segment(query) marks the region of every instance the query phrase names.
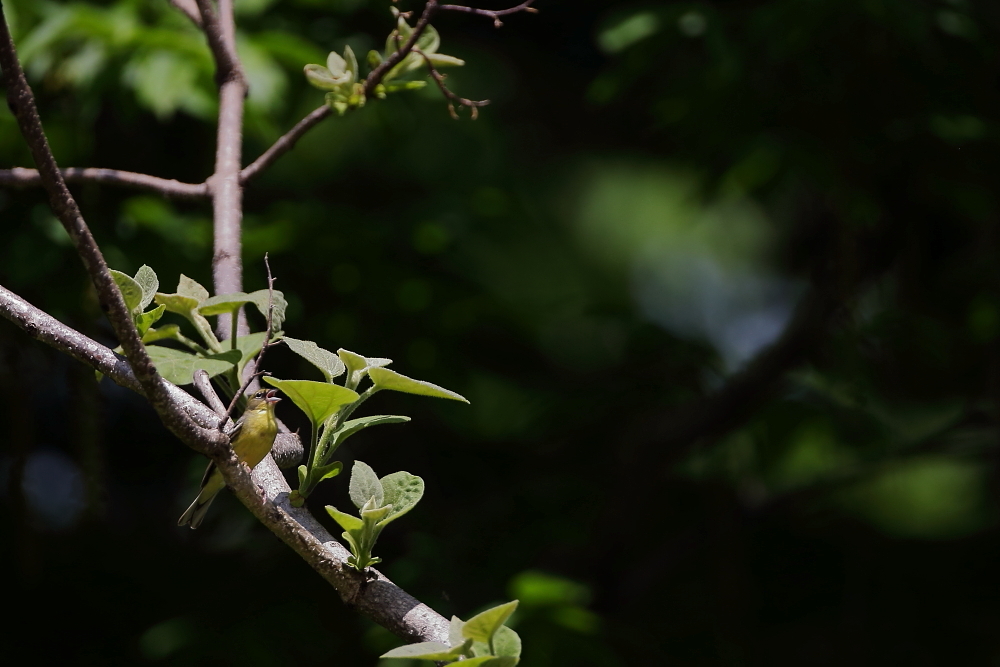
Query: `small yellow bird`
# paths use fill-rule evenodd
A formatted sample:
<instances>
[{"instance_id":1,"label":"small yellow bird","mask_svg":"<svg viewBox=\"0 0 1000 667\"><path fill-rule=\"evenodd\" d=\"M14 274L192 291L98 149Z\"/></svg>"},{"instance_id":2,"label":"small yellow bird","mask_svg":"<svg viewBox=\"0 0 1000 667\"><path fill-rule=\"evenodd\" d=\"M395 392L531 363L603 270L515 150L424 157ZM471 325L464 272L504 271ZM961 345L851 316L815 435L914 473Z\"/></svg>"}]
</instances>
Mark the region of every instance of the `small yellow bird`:
<instances>
[{"instance_id":1,"label":"small yellow bird","mask_svg":"<svg viewBox=\"0 0 1000 667\"><path fill-rule=\"evenodd\" d=\"M277 433L277 424L273 408L281 399L276 397L276 390L259 389L248 401L246 410L237 422L229 437L234 451L240 460L253 469L270 451ZM193 530L200 525L213 499L226 485L221 473L217 469L215 463L211 462L208 466L202 480L199 494L177 522L179 526L189 524Z\"/></svg>"}]
</instances>

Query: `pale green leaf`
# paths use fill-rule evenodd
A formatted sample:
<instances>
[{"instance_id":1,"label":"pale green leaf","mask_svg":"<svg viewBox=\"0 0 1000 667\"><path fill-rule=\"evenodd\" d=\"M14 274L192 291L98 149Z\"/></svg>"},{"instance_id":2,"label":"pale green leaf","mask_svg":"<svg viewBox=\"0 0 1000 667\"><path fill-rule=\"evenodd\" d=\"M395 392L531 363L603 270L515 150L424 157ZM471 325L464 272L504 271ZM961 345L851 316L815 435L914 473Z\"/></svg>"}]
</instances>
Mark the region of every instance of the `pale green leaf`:
<instances>
[{"instance_id":1,"label":"pale green leaf","mask_svg":"<svg viewBox=\"0 0 1000 667\"><path fill-rule=\"evenodd\" d=\"M141 339L144 344L149 344L161 340L177 340L180 335L180 329L178 325L174 324L169 324L155 329L148 329Z\"/></svg>"},{"instance_id":2,"label":"pale green leaf","mask_svg":"<svg viewBox=\"0 0 1000 667\"><path fill-rule=\"evenodd\" d=\"M232 351L211 357L199 357L189 353L160 346L153 345L146 348L150 357L160 374L170 382L179 385L185 385L193 382L193 375L196 370L203 369L212 377L227 371L232 368L238 358L239 351Z\"/></svg>"},{"instance_id":3,"label":"pale green leaf","mask_svg":"<svg viewBox=\"0 0 1000 667\"><path fill-rule=\"evenodd\" d=\"M297 474L299 487L301 488L304 484L307 478L308 470L306 465L300 465L297 469Z\"/></svg>"},{"instance_id":4,"label":"pale green leaf","mask_svg":"<svg viewBox=\"0 0 1000 667\"><path fill-rule=\"evenodd\" d=\"M195 299L199 304L209 298L209 291L196 281L181 273L176 292L178 295L185 296Z\"/></svg>"},{"instance_id":5,"label":"pale green leaf","mask_svg":"<svg viewBox=\"0 0 1000 667\"><path fill-rule=\"evenodd\" d=\"M440 36L437 30L431 25L427 25L416 42L416 48L426 54L434 54L440 46Z\"/></svg>"},{"instance_id":6,"label":"pale green leaf","mask_svg":"<svg viewBox=\"0 0 1000 667\"><path fill-rule=\"evenodd\" d=\"M356 388L360 382L368 373L371 368L378 368L391 364L393 360L380 358L367 358L342 348L338 350L338 355L344 363L346 367L348 375L346 382L346 386Z\"/></svg>"},{"instance_id":7,"label":"pale green leaf","mask_svg":"<svg viewBox=\"0 0 1000 667\"><path fill-rule=\"evenodd\" d=\"M329 383L304 380L282 380L271 377L264 377L265 382L279 389L298 407L304 412L316 428L342 407L356 401L359 397L357 393L349 389Z\"/></svg>"},{"instance_id":8,"label":"pale green leaf","mask_svg":"<svg viewBox=\"0 0 1000 667\"><path fill-rule=\"evenodd\" d=\"M346 366L339 356L318 346L315 342L285 337L284 342L291 350L320 369L328 382L344 373Z\"/></svg>"},{"instance_id":9,"label":"pale green leaf","mask_svg":"<svg viewBox=\"0 0 1000 667\"><path fill-rule=\"evenodd\" d=\"M354 531L363 530L364 524L361 518L341 512L334 507L329 505L324 507L331 517L346 531Z\"/></svg>"},{"instance_id":10,"label":"pale green leaf","mask_svg":"<svg viewBox=\"0 0 1000 667\"><path fill-rule=\"evenodd\" d=\"M424 492L424 482L421 478L404 471L399 471L383 477L380 482L384 492L384 505L392 504L392 514L380 522L380 528L405 514L413 508L422 497Z\"/></svg>"},{"instance_id":11,"label":"pale green leaf","mask_svg":"<svg viewBox=\"0 0 1000 667\"><path fill-rule=\"evenodd\" d=\"M464 637L489 644L494 635L517 607L519 601L515 600L492 608L478 614L467 621L462 628Z\"/></svg>"},{"instance_id":12,"label":"pale green leaf","mask_svg":"<svg viewBox=\"0 0 1000 667\"><path fill-rule=\"evenodd\" d=\"M130 276L122 272L111 269L110 272L114 280L121 292L127 309L133 316L140 311L143 295L141 286Z\"/></svg>"},{"instance_id":13,"label":"pale green leaf","mask_svg":"<svg viewBox=\"0 0 1000 667\"><path fill-rule=\"evenodd\" d=\"M513 630L506 626L501 626L496 633L493 643L494 649L497 656L512 657L516 659L520 657L522 645L519 635Z\"/></svg>"},{"instance_id":14,"label":"pale green leaf","mask_svg":"<svg viewBox=\"0 0 1000 667\"><path fill-rule=\"evenodd\" d=\"M379 389L398 391L406 393L457 400L468 403L467 399L456 393L428 382L413 379L385 368L372 368L367 371L375 386Z\"/></svg>"},{"instance_id":15,"label":"pale green leaf","mask_svg":"<svg viewBox=\"0 0 1000 667\"><path fill-rule=\"evenodd\" d=\"M142 292L142 299L140 309L145 310L153 300L159 286L159 281L154 271L148 265L142 265L135 275L134 280L140 285Z\"/></svg>"},{"instance_id":16,"label":"pale green leaf","mask_svg":"<svg viewBox=\"0 0 1000 667\"><path fill-rule=\"evenodd\" d=\"M405 645L392 650L379 657L384 658L400 658L419 659L435 661L455 661L462 653L462 645L453 648L438 642L423 642L414 644Z\"/></svg>"},{"instance_id":17,"label":"pale green leaf","mask_svg":"<svg viewBox=\"0 0 1000 667\"><path fill-rule=\"evenodd\" d=\"M361 461L356 460L353 465L349 488L351 500L357 508L362 508L374 497L376 507L382 507L384 498L384 491L379 479L371 467Z\"/></svg>"},{"instance_id":18,"label":"pale green leaf","mask_svg":"<svg viewBox=\"0 0 1000 667\"><path fill-rule=\"evenodd\" d=\"M428 58L434 66L436 68L444 67L461 66L465 65L465 61L456 57L443 54L429 54Z\"/></svg>"},{"instance_id":19,"label":"pale green leaf","mask_svg":"<svg viewBox=\"0 0 1000 667\"><path fill-rule=\"evenodd\" d=\"M462 628L464 625L464 621L453 615L450 620L449 633L449 643L453 646L458 646L467 640L462 632Z\"/></svg>"},{"instance_id":20,"label":"pale green leaf","mask_svg":"<svg viewBox=\"0 0 1000 667\"><path fill-rule=\"evenodd\" d=\"M271 325L271 329L272 333L280 331L281 327L285 320L287 307L287 301L280 290L273 290L273 309ZM269 289L263 289L252 292L247 295L250 300L259 310L266 320L268 314L269 302Z\"/></svg>"},{"instance_id":21,"label":"pale green leaf","mask_svg":"<svg viewBox=\"0 0 1000 667\"><path fill-rule=\"evenodd\" d=\"M209 316L232 313L251 301L247 294L243 292L234 293L214 296L207 299L200 304L198 312L205 316Z\"/></svg>"}]
</instances>

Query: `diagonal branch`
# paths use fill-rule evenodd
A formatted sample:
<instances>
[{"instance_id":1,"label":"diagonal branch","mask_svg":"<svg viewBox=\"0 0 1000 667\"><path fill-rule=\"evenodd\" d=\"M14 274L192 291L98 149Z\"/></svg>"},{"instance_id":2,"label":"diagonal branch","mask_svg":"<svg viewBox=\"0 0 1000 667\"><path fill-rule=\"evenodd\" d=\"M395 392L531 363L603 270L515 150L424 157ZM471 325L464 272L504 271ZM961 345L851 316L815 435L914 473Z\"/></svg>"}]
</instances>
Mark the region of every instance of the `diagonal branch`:
<instances>
[{"instance_id":1,"label":"diagonal branch","mask_svg":"<svg viewBox=\"0 0 1000 667\"><path fill-rule=\"evenodd\" d=\"M218 455L229 448L228 441L192 422L177 406L163 387L162 380L146 352L120 291L111 275L103 256L63 178L47 141L35 103L33 94L20 65L4 14L0 5L0 65L7 90L7 100L38 168L40 179L49 196L51 208L68 233L95 287L101 304L147 398L167 427L186 443L204 452Z\"/></svg>"},{"instance_id":2,"label":"diagonal branch","mask_svg":"<svg viewBox=\"0 0 1000 667\"><path fill-rule=\"evenodd\" d=\"M215 460L233 491L248 509L277 536L293 549L335 589L345 603L402 638L412 641L448 642L449 621L398 587L378 571L370 568L368 580L347 565L348 552L303 508L292 508L288 502L289 486L270 455L251 474L234 456ZM103 373L122 386L143 394L143 387L128 364L111 350L60 322L4 288L0 286L0 316L8 319L31 336ZM219 421L216 413L179 388L159 378L162 389L199 427L210 429ZM258 494L257 484L264 490L266 500Z\"/></svg>"},{"instance_id":3,"label":"diagonal branch","mask_svg":"<svg viewBox=\"0 0 1000 667\"><path fill-rule=\"evenodd\" d=\"M503 25L499 17L513 14L521 12L534 13L538 12L537 8L533 7L534 0L526 0L518 5L504 10L489 10L457 5L440 5L439 9L443 11L452 11L488 17L493 19L495 27L499 28Z\"/></svg>"},{"instance_id":4,"label":"diagonal branch","mask_svg":"<svg viewBox=\"0 0 1000 667\"><path fill-rule=\"evenodd\" d=\"M277 159L294 147L299 138L320 122L331 115L332 109L325 104L310 113L279 139L251 164L242 170L240 176L240 181L244 184L274 163Z\"/></svg>"},{"instance_id":5,"label":"diagonal branch","mask_svg":"<svg viewBox=\"0 0 1000 667\"><path fill-rule=\"evenodd\" d=\"M189 200L200 200L209 197L208 186L204 183L194 184L181 182L171 179L165 179L145 174L102 168L65 168L60 170L63 178L68 183L87 183L110 184L155 192L163 196ZM16 167L11 169L0 170L0 185L19 188L42 185L42 178L37 169Z\"/></svg>"}]
</instances>

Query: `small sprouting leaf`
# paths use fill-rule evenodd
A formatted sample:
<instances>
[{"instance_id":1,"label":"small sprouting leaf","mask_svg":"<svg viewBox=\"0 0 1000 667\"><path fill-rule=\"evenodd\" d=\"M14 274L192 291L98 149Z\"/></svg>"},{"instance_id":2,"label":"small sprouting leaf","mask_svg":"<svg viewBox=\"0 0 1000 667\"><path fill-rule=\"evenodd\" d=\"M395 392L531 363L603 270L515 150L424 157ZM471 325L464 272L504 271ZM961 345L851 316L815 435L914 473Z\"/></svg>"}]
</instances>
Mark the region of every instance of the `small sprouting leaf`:
<instances>
[{"instance_id":1,"label":"small sprouting leaf","mask_svg":"<svg viewBox=\"0 0 1000 667\"><path fill-rule=\"evenodd\" d=\"M456 57L443 54L428 54L428 58L435 67L436 68L454 66L464 66L465 61Z\"/></svg>"},{"instance_id":2,"label":"small sprouting leaf","mask_svg":"<svg viewBox=\"0 0 1000 667\"><path fill-rule=\"evenodd\" d=\"M402 423L410 421L410 417L391 415L374 415L345 422L340 428L334 436L333 443L333 447L336 448L350 436L359 431L372 426L384 424L398 423Z\"/></svg>"},{"instance_id":3,"label":"small sprouting leaf","mask_svg":"<svg viewBox=\"0 0 1000 667\"><path fill-rule=\"evenodd\" d=\"M358 61L353 51L349 45L345 46L343 61L345 61L345 72L352 74L351 80L357 80L360 78L359 73Z\"/></svg>"},{"instance_id":4,"label":"small sprouting leaf","mask_svg":"<svg viewBox=\"0 0 1000 667\"><path fill-rule=\"evenodd\" d=\"M130 276L122 272L111 269L110 272L115 282L118 286L122 294L126 306L130 313L134 315L138 313L140 309L143 297L142 287Z\"/></svg>"},{"instance_id":5,"label":"small sprouting leaf","mask_svg":"<svg viewBox=\"0 0 1000 667\"><path fill-rule=\"evenodd\" d=\"M335 77L342 76L347 71L347 63L345 59L335 52L331 51L328 56L326 66L330 73Z\"/></svg>"},{"instance_id":6,"label":"small sprouting leaf","mask_svg":"<svg viewBox=\"0 0 1000 667\"><path fill-rule=\"evenodd\" d=\"M514 601L497 606L480 613L468 620L464 625L462 630L465 637L488 644L495 634L517 607L519 601Z\"/></svg>"},{"instance_id":7,"label":"small sprouting leaf","mask_svg":"<svg viewBox=\"0 0 1000 667\"><path fill-rule=\"evenodd\" d=\"M428 382L413 379L385 368L370 368L368 373L376 387L381 389L398 391L413 394L457 400L468 403L467 399L456 393Z\"/></svg>"},{"instance_id":8,"label":"small sprouting leaf","mask_svg":"<svg viewBox=\"0 0 1000 667\"><path fill-rule=\"evenodd\" d=\"M178 325L174 324L170 324L154 329L148 329L141 339L144 344L149 344L156 341L168 339L177 340L180 335L180 329Z\"/></svg>"},{"instance_id":9,"label":"small sprouting leaf","mask_svg":"<svg viewBox=\"0 0 1000 667\"><path fill-rule=\"evenodd\" d=\"M285 320L287 307L287 301L280 290L273 290L273 309L271 325L272 335L280 330L282 325ZM257 307L266 320L268 314L269 302L269 289L263 289L252 292L247 295L248 299Z\"/></svg>"},{"instance_id":10,"label":"small sprouting leaf","mask_svg":"<svg viewBox=\"0 0 1000 667\"><path fill-rule=\"evenodd\" d=\"M382 63L384 59L381 53L375 50L371 50L368 52L367 59L368 64L373 70L377 67Z\"/></svg>"},{"instance_id":11,"label":"small sprouting leaf","mask_svg":"<svg viewBox=\"0 0 1000 667\"><path fill-rule=\"evenodd\" d=\"M335 477L340 474L343 468L343 464L339 460L325 466L317 467L316 471L320 476L320 481L321 481Z\"/></svg>"},{"instance_id":12,"label":"small sprouting leaf","mask_svg":"<svg viewBox=\"0 0 1000 667\"><path fill-rule=\"evenodd\" d=\"M154 271L148 265L144 265L139 268L133 280L140 285L142 292L142 300L140 306L140 310L145 310L152 301L159 287L159 281Z\"/></svg>"},{"instance_id":13,"label":"small sprouting leaf","mask_svg":"<svg viewBox=\"0 0 1000 667\"><path fill-rule=\"evenodd\" d=\"M451 647L439 642L424 642L413 644L405 645L392 650L379 657L384 658L404 658L437 661L452 661L462 655L462 645Z\"/></svg>"},{"instance_id":14,"label":"small sprouting leaf","mask_svg":"<svg viewBox=\"0 0 1000 667\"><path fill-rule=\"evenodd\" d=\"M304 465L300 465L297 469L298 483L300 488L303 486L307 477L308 471L307 467Z\"/></svg>"},{"instance_id":15,"label":"small sprouting leaf","mask_svg":"<svg viewBox=\"0 0 1000 667\"><path fill-rule=\"evenodd\" d=\"M392 514L380 522L381 527L405 514L413 508L422 497L424 492L424 482L421 478L404 471L399 471L383 477L380 482L384 492L384 505L392 505Z\"/></svg>"},{"instance_id":16,"label":"small sprouting leaf","mask_svg":"<svg viewBox=\"0 0 1000 667\"><path fill-rule=\"evenodd\" d=\"M357 393L344 387L329 383L304 380L282 380L271 377L264 377L264 381L280 390L291 399L293 403L303 411L316 428L343 406L356 401L359 397Z\"/></svg>"},{"instance_id":17,"label":"small sprouting leaf","mask_svg":"<svg viewBox=\"0 0 1000 667\"><path fill-rule=\"evenodd\" d=\"M381 507L384 503L384 492L381 482L371 467L361 461L356 460L353 467L349 487L351 500L359 509L364 507L369 500L374 498L376 507Z\"/></svg>"},{"instance_id":18,"label":"small sprouting leaf","mask_svg":"<svg viewBox=\"0 0 1000 667\"><path fill-rule=\"evenodd\" d=\"M417 80L413 81L393 81L384 84L385 91L388 93L392 93L407 90L414 90L423 88L427 85L427 81L423 80Z\"/></svg>"},{"instance_id":19,"label":"small sprouting leaf","mask_svg":"<svg viewBox=\"0 0 1000 667\"><path fill-rule=\"evenodd\" d=\"M371 498L365 507L361 508L360 514L366 524L376 524L379 533L384 524L383 519L393 508L389 505L378 507L374 507L374 498Z\"/></svg>"},{"instance_id":20,"label":"small sprouting leaf","mask_svg":"<svg viewBox=\"0 0 1000 667\"><path fill-rule=\"evenodd\" d=\"M520 637L515 631L506 626L501 626L497 631L494 637L493 646L497 656L519 658L521 653L522 646Z\"/></svg>"},{"instance_id":21,"label":"small sprouting leaf","mask_svg":"<svg viewBox=\"0 0 1000 667\"><path fill-rule=\"evenodd\" d=\"M284 342L291 350L320 369L328 382L344 373L346 367L343 361L334 353L319 347L316 342L285 337Z\"/></svg>"},{"instance_id":22,"label":"small sprouting leaf","mask_svg":"<svg viewBox=\"0 0 1000 667\"><path fill-rule=\"evenodd\" d=\"M162 316L166 309L164 305L159 306L147 312L141 312L134 317L135 324L140 336L143 338L152 325L156 323Z\"/></svg>"},{"instance_id":23,"label":"small sprouting leaf","mask_svg":"<svg viewBox=\"0 0 1000 667\"><path fill-rule=\"evenodd\" d=\"M391 364L393 360L380 358L367 358L342 348L338 350L338 355L345 364L348 374L345 385L355 389L371 368L379 368Z\"/></svg>"},{"instance_id":24,"label":"small sprouting leaf","mask_svg":"<svg viewBox=\"0 0 1000 667\"><path fill-rule=\"evenodd\" d=\"M160 374L170 382L179 385L185 385L193 382L193 375L196 370L203 369L212 377L227 371L232 368L238 358L239 351L232 351L210 357L199 357L186 352L160 346L147 346L147 352Z\"/></svg>"},{"instance_id":25,"label":"small sprouting leaf","mask_svg":"<svg viewBox=\"0 0 1000 667\"><path fill-rule=\"evenodd\" d=\"M346 531L359 531L364 529L364 522L359 518L352 515L341 512L334 507L329 505L324 507L331 517Z\"/></svg>"},{"instance_id":26,"label":"small sprouting leaf","mask_svg":"<svg viewBox=\"0 0 1000 667\"><path fill-rule=\"evenodd\" d=\"M440 36L437 30L432 25L427 25L423 32L417 40L415 47L426 54L432 54L436 52L440 45Z\"/></svg>"},{"instance_id":27,"label":"small sprouting leaf","mask_svg":"<svg viewBox=\"0 0 1000 667\"><path fill-rule=\"evenodd\" d=\"M251 302L247 294L243 292L219 295L207 299L199 306L198 311L205 316L210 316L231 313L235 312L244 305Z\"/></svg>"},{"instance_id":28,"label":"small sprouting leaf","mask_svg":"<svg viewBox=\"0 0 1000 667\"><path fill-rule=\"evenodd\" d=\"M320 90L335 91L347 82L346 76L342 73L336 77L327 67L315 64L306 64L303 69L305 75L309 83Z\"/></svg>"},{"instance_id":29,"label":"small sprouting leaf","mask_svg":"<svg viewBox=\"0 0 1000 667\"><path fill-rule=\"evenodd\" d=\"M209 298L209 291L196 281L181 273L176 292L178 295L193 298L199 303L203 302Z\"/></svg>"}]
</instances>

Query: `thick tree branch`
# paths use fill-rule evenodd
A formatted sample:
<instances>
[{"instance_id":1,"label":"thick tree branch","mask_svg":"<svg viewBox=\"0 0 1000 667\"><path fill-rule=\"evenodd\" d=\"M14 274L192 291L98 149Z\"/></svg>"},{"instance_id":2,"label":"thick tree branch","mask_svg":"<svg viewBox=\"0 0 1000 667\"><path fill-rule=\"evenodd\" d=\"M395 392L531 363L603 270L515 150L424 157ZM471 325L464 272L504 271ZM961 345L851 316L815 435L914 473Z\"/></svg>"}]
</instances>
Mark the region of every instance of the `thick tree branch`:
<instances>
[{"instance_id":1,"label":"thick tree branch","mask_svg":"<svg viewBox=\"0 0 1000 667\"><path fill-rule=\"evenodd\" d=\"M240 181L244 101L248 88L235 48L233 12L231 0L220 0L218 15L209 0L197 0L208 42L216 62L220 94L215 171L208 181L213 201L214 238L213 261L213 284L216 295L242 291L241 229L242 223L242 189ZM231 333L230 315L219 315L216 329L220 339L227 339ZM240 309L238 335L249 333L244 313Z\"/></svg>"},{"instance_id":2,"label":"thick tree branch","mask_svg":"<svg viewBox=\"0 0 1000 667\"><path fill-rule=\"evenodd\" d=\"M69 183L87 183L110 184L155 192L166 197L190 200L200 200L209 197L209 189L206 183L193 184L132 172L100 168L65 168L60 170L64 180ZM11 169L0 170L0 185L19 188L29 187L42 185L42 180L38 170L34 169L16 167Z\"/></svg>"},{"instance_id":3,"label":"thick tree branch","mask_svg":"<svg viewBox=\"0 0 1000 667\"><path fill-rule=\"evenodd\" d=\"M348 551L341 545L303 508L292 508L288 502L289 487L271 457L267 457L254 471L252 478L245 465L238 462L229 449L230 456L215 460L237 496L259 520L287 544L336 589L344 602L402 638L412 641L448 641L448 621L395 585L376 570L371 569L368 579L347 566ZM141 394L142 386L125 360L106 347L63 324L4 288L0 286L0 315L14 323L31 336L100 371L117 383ZM179 388L160 378L159 382L164 392L199 426L206 429L214 427L219 417L214 411ZM258 493L257 484L263 488L266 500ZM293 434L286 434L285 440L298 439Z\"/></svg>"},{"instance_id":4,"label":"thick tree branch","mask_svg":"<svg viewBox=\"0 0 1000 667\"><path fill-rule=\"evenodd\" d=\"M96 289L102 308L107 315L146 396L167 427L186 443L206 453L217 454L222 447L228 449L228 442L216 433L202 429L193 422L173 403L143 345L119 290L110 273L104 258L63 178L49 147L34 100L33 94L21 68L4 14L0 11L0 63L7 92L8 104L15 116L38 169L41 181L49 196L51 208L68 233Z\"/></svg>"}]
</instances>

